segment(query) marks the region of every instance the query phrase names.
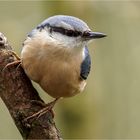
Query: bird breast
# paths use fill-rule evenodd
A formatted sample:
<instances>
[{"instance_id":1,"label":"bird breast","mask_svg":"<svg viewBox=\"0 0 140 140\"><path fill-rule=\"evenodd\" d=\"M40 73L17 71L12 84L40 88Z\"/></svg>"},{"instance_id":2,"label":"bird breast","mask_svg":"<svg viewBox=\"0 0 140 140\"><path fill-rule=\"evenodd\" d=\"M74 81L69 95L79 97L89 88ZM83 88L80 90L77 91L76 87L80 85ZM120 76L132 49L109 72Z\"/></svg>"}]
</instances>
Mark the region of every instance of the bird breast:
<instances>
[{"instance_id":1,"label":"bird breast","mask_svg":"<svg viewBox=\"0 0 140 140\"><path fill-rule=\"evenodd\" d=\"M86 84L86 81L81 79L80 76L80 70L81 64L83 60L83 48L65 48L60 45L61 46L56 46L45 43L40 43L37 38L37 40L34 40L30 38L28 38L24 43L24 44L21 55L22 63L22 65L25 71L29 78L36 82L51 96L55 98L62 97L69 97L74 95L83 91Z\"/></svg>"}]
</instances>

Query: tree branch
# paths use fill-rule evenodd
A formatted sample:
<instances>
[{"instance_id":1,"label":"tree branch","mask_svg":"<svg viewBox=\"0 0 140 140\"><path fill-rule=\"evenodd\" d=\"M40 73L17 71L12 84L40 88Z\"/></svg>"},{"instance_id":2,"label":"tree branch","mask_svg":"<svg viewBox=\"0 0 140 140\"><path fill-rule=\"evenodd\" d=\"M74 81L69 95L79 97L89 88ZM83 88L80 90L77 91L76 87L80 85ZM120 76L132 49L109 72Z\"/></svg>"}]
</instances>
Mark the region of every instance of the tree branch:
<instances>
[{"instance_id":1,"label":"tree branch","mask_svg":"<svg viewBox=\"0 0 140 140\"><path fill-rule=\"evenodd\" d=\"M31 119L27 122L23 121L24 119L33 114L37 112L44 107L39 104L35 103L31 102L34 100L38 102L44 102L42 101L34 87L33 87L31 82L24 72L24 71L21 66L17 68L17 65L11 65L8 67L3 71L3 68L9 63L16 61L15 57L12 54L9 50L11 50L11 48L7 41L6 37L1 33L0 34L0 96L4 102L8 109L17 127L21 134L24 139L57 139L57 140L61 139L60 136L59 132L56 127L54 122L53 117L52 111L49 111L38 118Z\"/></svg>"}]
</instances>

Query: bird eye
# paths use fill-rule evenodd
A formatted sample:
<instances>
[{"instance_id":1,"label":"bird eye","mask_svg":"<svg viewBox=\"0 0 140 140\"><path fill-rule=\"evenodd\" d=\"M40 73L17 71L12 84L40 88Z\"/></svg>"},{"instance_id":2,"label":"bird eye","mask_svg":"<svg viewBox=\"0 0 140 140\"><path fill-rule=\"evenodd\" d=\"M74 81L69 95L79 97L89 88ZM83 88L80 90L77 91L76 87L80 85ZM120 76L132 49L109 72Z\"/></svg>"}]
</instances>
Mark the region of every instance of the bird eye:
<instances>
[{"instance_id":1,"label":"bird eye","mask_svg":"<svg viewBox=\"0 0 140 140\"><path fill-rule=\"evenodd\" d=\"M65 30L65 35L72 37L74 35L74 31L70 30Z\"/></svg>"}]
</instances>

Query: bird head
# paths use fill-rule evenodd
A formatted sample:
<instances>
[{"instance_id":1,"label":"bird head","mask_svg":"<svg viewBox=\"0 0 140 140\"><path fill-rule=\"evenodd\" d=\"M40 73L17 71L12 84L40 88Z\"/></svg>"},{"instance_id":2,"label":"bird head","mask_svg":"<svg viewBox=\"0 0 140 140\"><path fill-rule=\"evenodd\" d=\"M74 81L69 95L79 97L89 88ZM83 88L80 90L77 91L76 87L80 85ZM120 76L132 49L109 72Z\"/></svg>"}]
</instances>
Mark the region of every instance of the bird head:
<instances>
[{"instance_id":1,"label":"bird head","mask_svg":"<svg viewBox=\"0 0 140 140\"><path fill-rule=\"evenodd\" d=\"M30 38L30 36L35 37L33 36L39 35L43 38L48 42L50 41L51 45L52 43L52 42L57 45L67 47L75 47L84 46L81 44L84 44L88 42L93 39L101 38L106 36L106 35L102 33L96 32L91 31L91 30L85 22L78 18L71 16L59 15L55 15L57 16L53 16L47 19L37 26L37 28L30 33L29 36Z\"/></svg>"}]
</instances>

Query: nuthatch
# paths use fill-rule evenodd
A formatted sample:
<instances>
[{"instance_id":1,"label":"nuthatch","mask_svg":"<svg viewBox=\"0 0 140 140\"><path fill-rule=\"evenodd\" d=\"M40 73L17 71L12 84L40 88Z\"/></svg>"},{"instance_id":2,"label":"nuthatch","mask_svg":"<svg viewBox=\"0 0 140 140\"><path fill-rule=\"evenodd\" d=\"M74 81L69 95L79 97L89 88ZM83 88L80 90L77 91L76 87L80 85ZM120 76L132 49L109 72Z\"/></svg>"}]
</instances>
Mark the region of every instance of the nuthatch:
<instances>
[{"instance_id":1,"label":"nuthatch","mask_svg":"<svg viewBox=\"0 0 140 140\"><path fill-rule=\"evenodd\" d=\"M90 71L91 61L89 53L87 46L89 41L93 39L105 37L106 35L102 33L96 32L92 32L88 26L85 22L75 17L71 16L60 15L56 15L47 19L40 24L33 30L29 33L27 38L24 42L23 47L21 54L21 62L24 69L29 78L36 82L51 96L55 98L66 97L70 97L75 95L83 91L85 87L87 78Z\"/></svg>"}]
</instances>

